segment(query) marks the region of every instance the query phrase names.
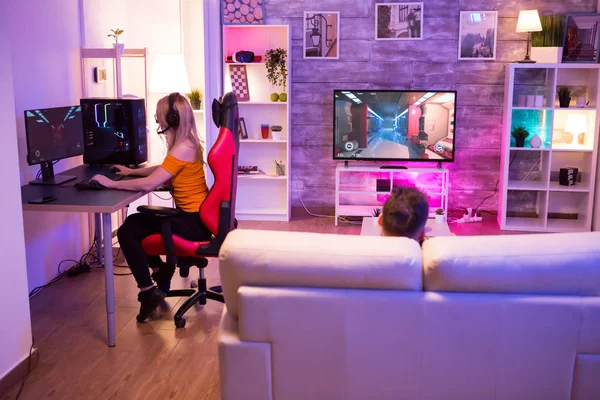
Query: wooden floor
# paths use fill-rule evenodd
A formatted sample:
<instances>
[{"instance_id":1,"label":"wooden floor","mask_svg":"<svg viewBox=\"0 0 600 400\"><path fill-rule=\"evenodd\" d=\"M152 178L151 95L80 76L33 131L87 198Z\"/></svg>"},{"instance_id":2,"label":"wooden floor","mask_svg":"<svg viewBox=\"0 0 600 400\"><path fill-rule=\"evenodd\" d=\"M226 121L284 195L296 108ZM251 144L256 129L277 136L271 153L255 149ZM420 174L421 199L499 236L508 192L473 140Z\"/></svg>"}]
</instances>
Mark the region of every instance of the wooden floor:
<instances>
[{"instance_id":1,"label":"wooden floor","mask_svg":"<svg viewBox=\"0 0 600 400\"><path fill-rule=\"evenodd\" d=\"M211 301L201 310L190 310L186 316L188 325L183 329L175 330L172 319L173 313L183 299L168 298L156 319L143 324L136 323L135 318L138 311L137 288L132 276L115 276L117 346L111 349L106 346L106 322L103 271L95 268L92 272L72 278L66 278L45 289L30 301L33 334L40 356L40 363L26 381L20 399L146 399L219 399L219 388L217 346L217 331L223 305ZM315 218L295 209L291 223L240 221L240 228L304 231L345 234L360 234L360 226L346 224L335 227L332 218ZM479 224L451 225L453 232L459 235L500 234L495 221L487 221ZM211 260L205 272L210 285L220 284L216 260ZM191 271L189 279L175 277L172 287L177 288L189 287L190 280L197 276L197 271ZM0 395L2 400L14 399L18 388L14 388L10 393ZM127 269L117 268L116 273L126 273Z\"/></svg>"}]
</instances>

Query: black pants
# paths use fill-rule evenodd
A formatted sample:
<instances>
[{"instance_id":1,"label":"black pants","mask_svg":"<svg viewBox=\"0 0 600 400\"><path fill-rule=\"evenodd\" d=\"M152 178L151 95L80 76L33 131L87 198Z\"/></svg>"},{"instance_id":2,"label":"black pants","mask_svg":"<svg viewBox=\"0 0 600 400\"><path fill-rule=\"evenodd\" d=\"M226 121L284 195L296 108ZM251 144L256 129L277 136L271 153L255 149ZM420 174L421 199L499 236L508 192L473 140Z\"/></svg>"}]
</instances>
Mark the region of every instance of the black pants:
<instances>
[{"instance_id":1,"label":"black pants","mask_svg":"<svg viewBox=\"0 0 600 400\"><path fill-rule=\"evenodd\" d=\"M150 214L137 213L128 216L122 225L118 230L118 238L121 249L135 279L136 279L139 288L153 286L149 268L157 268L163 263L159 256L147 256L143 250L142 243L143 239L152 234L160 233L160 218ZM188 213L184 212L180 217L173 218L171 226L173 234L178 236L186 240L197 241L207 240L211 238L211 233L202 223L198 213Z\"/></svg>"}]
</instances>

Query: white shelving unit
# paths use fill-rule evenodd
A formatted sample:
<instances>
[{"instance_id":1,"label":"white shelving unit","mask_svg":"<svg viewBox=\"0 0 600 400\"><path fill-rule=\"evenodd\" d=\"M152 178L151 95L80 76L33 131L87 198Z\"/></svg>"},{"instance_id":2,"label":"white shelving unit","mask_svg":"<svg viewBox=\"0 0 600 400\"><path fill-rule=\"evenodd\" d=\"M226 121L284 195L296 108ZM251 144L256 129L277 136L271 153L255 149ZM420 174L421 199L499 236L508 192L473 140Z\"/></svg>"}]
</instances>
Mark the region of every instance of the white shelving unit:
<instances>
[{"instance_id":1,"label":"white shelving unit","mask_svg":"<svg viewBox=\"0 0 600 400\"><path fill-rule=\"evenodd\" d=\"M123 98L122 66L123 59L137 59L142 61L144 90L143 97L145 101L146 111L146 115L148 118L148 88L147 65L147 48L124 48L122 52L115 47L111 48L92 48L80 47L80 58L82 93L82 98L93 97L98 97L90 93L90 84L92 72L88 65L88 60L94 60L107 59L112 60L112 65L113 89L114 97ZM126 209L122 209L121 211L113 215L113 227L120 227L126 216ZM95 231L93 227L94 221L92 214L88 214L88 225L89 243L93 242ZM145 196L137 202L148 202L148 196ZM152 152L148 144L148 155Z\"/></svg>"},{"instance_id":2,"label":"white shelving unit","mask_svg":"<svg viewBox=\"0 0 600 400\"><path fill-rule=\"evenodd\" d=\"M597 179L598 135L600 124L598 109L600 102L600 64L509 64L506 71L501 163L498 210L498 222L502 230L546 232L571 232L591 230L592 224L595 184ZM574 186L561 186L558 181L559 170L566 167L576 167L579 171L579 181ZM516 147L510 131L517 126L524 126L530 133L525 142L525 147ZM527 95L543 96L543 107L517 107L519 97ZM568 86L573 92L570 106L565 108L560 107L556 92L559 86ZM585 116L586 128L581 128L581 134L571 132L566 123L570 116ZM533 148L529 142L533 135L538 135L542 143L539 148ZM579 109L575 106L577 97L585 97L588 105Z\"/></svg>"},{"instance_id":3,"label":"white shelving unit","mask_svg":"<svg viewBox=\"0 0 600 400\"><path fill-rule=\"evenodd\" d=\"M288 77L286 91L289 100L285 102L270 102L270 94L283 92L282 88L275 88L267 81L267 71L265 62L249 63L223 63L224 93L232 90L229 69L231 65L245 65L247 74L250 97L250 101L238 101L240 117L244 119L249 139L240 139L240 150L239 165L256 165L264 174L254 175L238 175L236 218L242 220L289 221L291 212L291 183L289 178L291 171L291 114L290 110L291 92L291 39L289 25L224 25L223 30L223 58L227 57L238 51L252 51L255 55L264 57L267 50L279 48L287 49L287 61ZM268 139L261 139L261 124L279 125L283 128L280 140L273 140L270 132ZM271 176L276 173L274 160L282 161L285 166L285 176Z\"/></svg>"},{"instance_id":4,"label":"white shelving unit","mask_svg":"<svg viewBox=\"0 0 600 400\"><path fill-rule=\"evenodd\" d=\"M337 226L339 218L345 216L356 216L371 217L375 208L381 208L394 186L411 182L426 193L429 198L430 208L430 218L434 217L437 208L442 208L447 214L448 206L449 174L448 168L429 167L431 168L382 169L378 166L350 166L338 165L336 169L335 204L335 225ZM391 184L389 191L377 191L376 179L390 180Z\"/></svg>"}]
</instances>

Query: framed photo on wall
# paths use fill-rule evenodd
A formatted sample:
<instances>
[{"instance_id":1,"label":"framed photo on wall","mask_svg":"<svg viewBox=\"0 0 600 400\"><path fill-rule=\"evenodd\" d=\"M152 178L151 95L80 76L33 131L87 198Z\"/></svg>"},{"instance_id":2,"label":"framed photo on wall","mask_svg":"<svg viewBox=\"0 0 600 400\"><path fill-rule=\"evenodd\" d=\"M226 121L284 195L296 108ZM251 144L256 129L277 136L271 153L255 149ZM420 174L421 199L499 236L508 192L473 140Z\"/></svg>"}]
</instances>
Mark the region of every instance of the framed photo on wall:
<instances>
[{"instance_id":1,"label":"framed photo on wall","mask_svg":"<svg viewBox=\"0 0 600 400\"><path fill-rule=\"evenodd\" d=\"M498 17L497 11L460 11L459 34L459 39L458 60L496 60L496 54L497 23Z\"/></svg>"},{"instance_id":2,"label":"framed photo on wall","mask_svg":"<svg viewBox=\"0 0 600 400\"><path fill-rule=\"evenodd\" d=\"M587 13L583 14L570 14L566 16L565 27L565 32L562 63L598 63L599 59L600 45L600 14L594 13Z\"/></svg>"},{"instance_id":3,"label":"framed photo on wall","mask_svg":"<svg viewBox=\"0 0 600 400\"><path fill-rule=\"evenodd\" d=\"M423 3L379 3L375 5L375 40L418 40L423 39Z\"/></svg>"},{"instance_id":4,"label":"framed photo on wall","mask_svg":"<svg viewBox=\"0 0 600 400\"><path fill-rule=\"evenodd\" d=\"M339 45L340 13L333 11L304 11L303 48L304 59L318 58L319 59L339 59Z\"/></svg>"}]
</instances>

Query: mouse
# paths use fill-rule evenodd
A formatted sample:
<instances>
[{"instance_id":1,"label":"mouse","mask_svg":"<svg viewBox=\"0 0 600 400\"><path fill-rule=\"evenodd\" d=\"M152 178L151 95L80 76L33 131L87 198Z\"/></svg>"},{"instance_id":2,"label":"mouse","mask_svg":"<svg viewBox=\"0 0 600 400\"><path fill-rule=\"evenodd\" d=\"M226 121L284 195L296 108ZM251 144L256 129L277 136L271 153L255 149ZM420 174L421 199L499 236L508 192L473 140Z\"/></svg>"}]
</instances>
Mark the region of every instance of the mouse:
<instances>
[{"instance_id":1,"label":"mouse","mask_svg":"<svg viewBox=\"0 0 600 400\"><path fill-rule=\"evenodd\" d=\"M118 167L112 166L114 167L110 167L108 171L111 173L116 173L120 172L120 169Z\"/></svg>"}]
</instances>

